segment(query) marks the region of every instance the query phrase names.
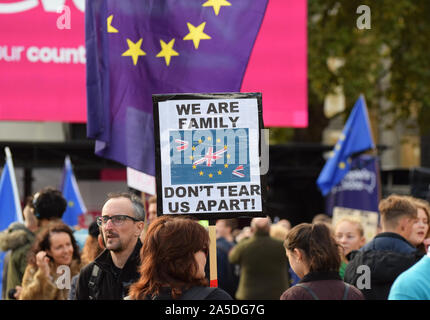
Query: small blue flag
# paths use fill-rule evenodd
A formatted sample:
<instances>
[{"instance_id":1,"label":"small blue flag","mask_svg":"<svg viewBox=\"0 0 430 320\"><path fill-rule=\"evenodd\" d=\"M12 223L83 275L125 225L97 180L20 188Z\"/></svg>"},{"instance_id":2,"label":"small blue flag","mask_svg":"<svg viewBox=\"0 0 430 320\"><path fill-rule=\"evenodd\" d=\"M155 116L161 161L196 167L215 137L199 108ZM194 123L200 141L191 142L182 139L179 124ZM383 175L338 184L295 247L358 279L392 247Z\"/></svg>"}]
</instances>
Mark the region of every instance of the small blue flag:
<instances>
[{"instance_id":1,"label":"small blue flag","mask_svg":"<svg viewBox=\"0 0 430 320\"><path fill-rule=\"evenodd\" d=\"M328 194L332 188L338 184L348 172L351 167L351 156L364 151L375 148L372 137L368 115L364 97L361 95L355 104L342 132L342 133L334 148L330 157L327 161L317 180L317 184L324 196Z\"/></svg>"},{"instance_id":2,"label":"small blue flag","mask_svg":"<svg viewBox=\"0 0 430 320\"><path fill-rule=\"evenodd\" d=\"M67 202L67 208L62 218L63 222L70 226L74 226L78 224L78 217L87 211L81 196L73 171L71 163L69 156L66 156L63 177L62 193Z\"/></svg>"},{"instance_id":3,"label":"small blue flag","mask_svg":"<svg viewBox=\"0 0 430 320\"><path fill-rule=\"evenodd\" d=\"M23 222L21 206L15 175L11 153L8 147L5 148L6 158L6 163L3 169L0 180L0 231L6 229L12 222ZM2 288L3 262L5 254L4 252L0 252L0 293Z\"/></svg>"},{"instance_id":4,"label":"small blue flag","mask_svg":"<svg viewBox=\"0 0 430 320\"><path fill-rule=\"evenodd\" d=\"M8 147L5 148L6 158L6 163L3 169L0 180L0 231L6 229L11 223L16 222L23 222L22 214L21 205L18 192L12 158L10 151Z\"/></svg>"}]
</instances>

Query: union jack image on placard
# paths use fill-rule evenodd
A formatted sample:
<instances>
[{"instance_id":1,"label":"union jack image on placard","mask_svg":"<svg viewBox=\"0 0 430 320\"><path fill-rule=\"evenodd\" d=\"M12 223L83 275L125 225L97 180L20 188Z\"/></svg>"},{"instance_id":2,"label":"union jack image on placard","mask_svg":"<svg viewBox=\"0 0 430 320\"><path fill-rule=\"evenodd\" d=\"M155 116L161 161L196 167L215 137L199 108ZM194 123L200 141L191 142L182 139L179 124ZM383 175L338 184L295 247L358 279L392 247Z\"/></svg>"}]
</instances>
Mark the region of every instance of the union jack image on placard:
<instances>
[{"instance_id":1,"label":"union jack image on placard","mask_svg":"<svg viewBox=\"0 0 430 320\"><path fill-rule=\"evenodd\" d=\"M241 128L237 129L195 130L170 130L171 185L191 184L208 184L215 183L246 182L250 182L249 143L249 132L247 128Z\"/></svg>"}]
</instances>

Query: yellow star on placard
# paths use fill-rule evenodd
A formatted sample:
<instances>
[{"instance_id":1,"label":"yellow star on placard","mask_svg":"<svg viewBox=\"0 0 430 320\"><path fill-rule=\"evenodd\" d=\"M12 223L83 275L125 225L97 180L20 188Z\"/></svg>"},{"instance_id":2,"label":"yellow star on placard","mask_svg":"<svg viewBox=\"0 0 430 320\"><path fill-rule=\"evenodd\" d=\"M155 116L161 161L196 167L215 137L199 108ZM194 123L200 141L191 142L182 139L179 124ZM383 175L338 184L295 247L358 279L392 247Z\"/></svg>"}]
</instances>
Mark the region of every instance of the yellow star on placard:
<instances>
[{"instance_id":1,"label":"yellow star on placard","mask_svg":"<svg viewBox=\"0 0 430 320\"><path fill-rule=\"evenodd\" d=\"M110 33L118 33L119 31L111 25L113 19L113 15L110 15L107 19L107 32Z\"/></svg>"},{"instance_id":2,"label":"yellow star on placard","mask_svg":"<svg viewBox=\"0 0 430 320\"><path fill-rule=\"evenodd\" d=\"M197 27L193 26L191 23L187 22L187 25L190 32L182 39L185 40L192 40L196 49L198 49L200 41L201 40L207 39L211 39L211 37L203 32L206 22L204 22Z\"/></svg>"},{"instance_id":3,"label":"yellow star on placard","mask_svg":"<svg viewBox=\"0 0 430 320\"><path fill-rule=\"evenodd\" d=\"M133 60L133 64L136 65L138 60L139 55L140 56L144 56L147 54L140 48L143 40L142 37L137 43L133 43L131 40L127 39L127 43L129 47L130 48L121 55L124 56L131 56Z\"/></svg>"},{"instance_id":4,"label":"yellow star on placard","mask_svg":"<svg viewBox=\"0 0 430 320\"><path fill-rule=\"evenodd\" d=\"M216 15L218 15L220 10L220 7L223 6L232 6L230 5L232 4L225 0L208 0L201 6L206 7L212 6Z\"/></svg>"},{"instance_id":5,"label":"yellow star on placard","mask_svg":"<svg viewBox=\"0 0 430 320\"><path fill-rule=\"evenodd\" d=\"M200 176L203 176L204 173L201 171L199 173Z\"/></svg>"},{"instance_id":6,"label":"yellow star on placard","mask_svg":"<svg viewBox=\"0 0 430 320\"><path fill-rule=\"evenodd\" d=\"M164 57L165 59L166 65L169 66L170 62L172 56L179 56L179 53L174 50L173 47L175 40L176 39L172 39L167 45L163 40L160 40L160 42L162 50L158 53L156 57L158 58L160 57Z\"/></svg>"}]
</instances>

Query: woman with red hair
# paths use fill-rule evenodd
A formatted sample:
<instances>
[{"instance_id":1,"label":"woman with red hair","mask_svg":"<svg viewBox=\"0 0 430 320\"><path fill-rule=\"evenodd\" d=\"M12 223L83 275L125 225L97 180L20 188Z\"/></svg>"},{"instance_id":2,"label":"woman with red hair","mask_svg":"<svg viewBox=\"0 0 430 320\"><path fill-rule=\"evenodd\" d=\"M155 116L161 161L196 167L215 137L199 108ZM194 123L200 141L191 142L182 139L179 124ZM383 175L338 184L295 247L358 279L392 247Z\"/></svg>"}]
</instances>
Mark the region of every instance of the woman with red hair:
<instances>
[{"instance_id":1,"label":"woman with red hair","mask_svg":"<svg viewBox=\"0 0 430 320\"><path fill-rule=\"evenodd\" d=\"M193 300L232 300L231 296L220 288L207 288L208 282L205 276L205 266L207 258L209 245L209 236L207 230L196 221L180 217L163 216L154 220L149 227L141 252L141 266L139 270L141 275L139 280L131 286L127 299L140 300L166 300L170 299Z\"/></svg>"}]
</instances>

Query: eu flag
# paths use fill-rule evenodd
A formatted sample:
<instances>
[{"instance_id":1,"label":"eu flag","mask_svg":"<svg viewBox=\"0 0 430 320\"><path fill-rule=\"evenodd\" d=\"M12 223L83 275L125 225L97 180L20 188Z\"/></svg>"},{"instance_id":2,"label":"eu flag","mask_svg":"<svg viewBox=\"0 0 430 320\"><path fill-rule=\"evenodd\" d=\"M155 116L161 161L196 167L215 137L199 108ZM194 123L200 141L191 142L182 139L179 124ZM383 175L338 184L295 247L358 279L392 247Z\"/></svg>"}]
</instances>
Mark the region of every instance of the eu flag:
<instances>
[{"instance_id":1,"label":"eu flag","mask_svg":"<svg viewBox=\"0 0 430 320\"><path fill-rule=\"evenodd\" d=\"M5 148L6 158L6 162L1 175L0 182L0 231L6 229L11 223L16 221L21 222L23 221L21 207L17 185L15 175L13 163L10 151L8 147Z\"/></svg>"},{"instance_id":2,"label":"eu flag","mask_svg":"<svg viewBox=\"0 0 430 320\"><path fill-rule=\"evenodd\" d=\"M67 202L67 207L64 213L62 218L63 222L70 226L74 226L78 224L78 217L87 211L81 196L77 183L69 156L66 156L64 169L63 176L62 193Z\"/></svg>"},{"instance_id":3,"label":"eu flag","mask_svg":"<svg viewBox=\"0 0 430 320\"><path fill-rule=\"evenodd\" d=\"M342 133L333 150L331 156L327 161L320 174L317 180L317 184L324 196L328 194L332 188L339 183L351 168L351 156L364 151L375 148L372 137L367 110L364 97L361 95L355 104L342 132Z\"/></svg>"},{"instance_id":4,"label":"eu flag","mask_svg":"<svg viewBox=\"0 0 430 320\"><path fill-rule=\"evenodd\" d=\"M23 222L21 207L15 175L11 153L8 147L5 148L6 158L6 162L1 174L0 183L0 231L4 230L12 223L17 221L19 222ZM2 288L3 262L5 254L4 252L0 252L0 293Z\"/></svg>"},{"instance_id":5,"label":"eu flag","mask_svg":"<svg viewBox=\"0 0 430 320\"><path fill-rule=\"evenodd\" d=\"M247 128L241 128L238 129L196 130L174 130L170 131L170 138L171 180L172 185L195 184L228 183L239 182L250 182L249 143L249 133Z\"/></svg>"},{"instance_id":6,"label":"eu flag","mask_svg":"<svg viewBox=\"0 0 430 320\"><path fill-rule=\"evenodd\" d=\"M155 175L155 155L152 108L152 94L219 92L239 92L240 87L252 48L266 9L267 0L244 0L238 1L216 0L87 0L85 15L87 66L87 136L96 140L96 154L116 161L150 175Z\"/></svg>"}]
</instances>

